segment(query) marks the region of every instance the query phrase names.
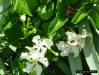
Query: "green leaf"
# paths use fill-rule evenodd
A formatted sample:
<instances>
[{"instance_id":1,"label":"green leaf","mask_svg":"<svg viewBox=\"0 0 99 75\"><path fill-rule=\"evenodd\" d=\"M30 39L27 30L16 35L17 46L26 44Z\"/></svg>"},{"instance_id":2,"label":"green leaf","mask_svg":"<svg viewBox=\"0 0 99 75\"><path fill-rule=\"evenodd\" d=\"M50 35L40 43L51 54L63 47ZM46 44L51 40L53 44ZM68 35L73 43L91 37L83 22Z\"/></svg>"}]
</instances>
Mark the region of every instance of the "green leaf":
<instances>
[{"instance_id":1,"label":"green leaf","mask_svg":"<svg viewBox=\"0 0 99 75\"><path fill-rule=\"evenodd\" d=\"M0 0L0 14L8 9L12 3L12 1L10 0Z\"/></svg>"},{"instance_id":2,"label":"green leaf","mask_svg":"<svg viewBox=\"0 0 99 75\"><path fill-rule=\"evenodd\" d=\"M30 16L33 16L33 13L35 13L35 11L38 5L39 5L39 1L37 0L25 0L24 11L24 12Z\"/></svg>"},{"instance_id":3,"label":"green leaf","mask_svg":"<svg viewBox=\"0 0 99 75\"><path fill-rule=\"evenodd\" d=\"M68 6L68 0L57 0L56 11L58 12L63 16L67 15L66 14L66 13Z\"/></svg>"},{"instance_id":4,"label":"green leaf","mask_svg":"<svg viewBox=\"0 0 99 75\"><path fill-rule=\"evenodd\" d=\"M39 1L43 4L47 4L52 1L50 0L41 0Z\"/></svg>"},{"instance_id":5,"label":"green leaf","mask_svg":"<svg viewBox=\"0 0 99 75\"><path fill-rule=\"evenodd\" d=\"M9 45L9 48L13 50L15 52L17 48L15 46L11 45Z\"/></svg>"},{"instance_id":6,"label":"green leaf","mask_svg":"<svg viewBox=\"0 0 99 75\"><path fill-rule=\"evenodd\" d=\"M70 5L71 4L74 4L78 2L80 0L69 0Z\"/></svg>"},{"instance_id":7,"label":"green leaf","mask_svg":"<svg viewBox=\"0 0 99 75\"><path fill-rule=\"evenodd\" d=\"M6 10L7 12L7 9L11 6L12 2L12 0L0 0L0 20L1 20L5 13Z\"/></svg>"},{"instance_id":8,"label":"green leaf","mask_svg":"<svg viewBox=\"0 0 99 75\"><path fill-rule=\"evenodd\" d=\"M53 38L53 42L54 41L61 39L64 35L65 31L63 27L59 28L56 32L56 33Z\"/></svg>"},{"instance_id":9,"label":"green leaf","mask_svg":"<svg viewBox=\"0 0 99 75\"><path fill-rule=\"evenodd\" d=\"M21 75L21 71L17 61L19 60L10 60L11 62L11 67L13 75Z\"/></svg>"},{"instance_id":10,"label":"green leaf","mask_svg":"<svg viewBox=\"0 0 99 75\"><path fill-rule=\"evenodd\" d=\"M99 73L99 64L96 54L95 46L94 46L92 34L90 28L90 24L88 20L86 19L84 19L79 25L79 32L81 33L83 29L87 31L88 37L86 37L85 46L83 49L84 55L90 70L97 70L97 73L95 74L91 74L94 75L98 75Z\"/></svg>"},{"instance_id":11,"label":"green leaf","mask_svg":"<svg viewBox=\"0 0 99 75\"><path fill-rule=\"evenodd\" d=\"M44 22L41 26L42 31L44 31L44 33L47 33L48 31L49 22L45 23Z\"/></svg>"},{"instance_id":12,"label":"green leaf","mask_svg":"<svg viewBox=\"0 0 99 75\"><path fill-rule=\"evenodd\" d=\"M42 6L38 7L37 11L38 15L42 18L40 19L47 20L53 15L54 8L54 4L55 3L51 2L47 5L40 5Z\"/></svg>"},{"instance_id":13,"label":"green leaf","mask_svg":"<svg viewBox=\"0 0 99 75\"><path fill-rule=\"evenodd\" d=\"M62 61L60 60L56 62L56 65L67 75L72 75L70 70L69 67Z\"/></svg>"},{"instance_id":14,"label":"green leaf","mask_svg":"<svg viewBox=\"0 0 99 75\"><path fill-rule=\"evenodd\" d=\"M21 25L20 24L16 24L14 25L9 29L8 28L5 32L5 36L9 39L7 40L13 45L12 43L16 43L16 41L17 41L24 36L23 35L21 28Z\"/></svg>"},{"instance_id":15,"label":"green leaf","mask_svg":"<svg viewBox=\"0 0 99 75\"><path fill-rule=\"evenodd\" d=\"M1 13L0 16L0 20L1 20L5 13Z\"/></svg>"},{"instance_id":16,"label":"green leaf","mask_svg":"<svg viewBox=\"0 0 99 75\"><path fill-rule=\"evenodd\" d=\"M68 58L69 60L70 67L71 69L72 75L82 75L84 74L77 74L76 71L77 70L83 70L81 60L80 56L78 56L75 58L73 54L69 54Z\"/></svg>"},{"instance_id":17,"label":"green leaf","mask_svg":"<svg viewBox=\"0 0 99 75\"><path fill-rule=\"evenodd\" d=\"M98 0L81 0L81 3L84 4L92 3L96 3Z\"/></svg>"},{"instance_id":18,"label":"green leaf","mask_svg":"<svg viewBox=\"0 0 99 75\"><path fill-rule=\"evenodd\" d=\"M76 13L71 21L73 24L77 24L79 22L87 16L88 12L85 12L86 6L82 6L78 12Z\"/></svg>"},{"instance_id":19,"label":"green leaf","mask_svg":"<svg viewBox=\"0 0 99 75\"><path fill-rule=\"evenodd\" d=\"M9 11L7 12L6 12L5 16L3 18L0 22L0 25L2 25L2 27L4 30L11 29L9 28L13 27L13 25L15 25L20 19L19 20L19 15L18 14L14 12L14 13L10 11ZM14 18L10 18L13 17L14 16Z\"/></svg>"},{"instance_id":20,"label":"green leaf","mask_svg":"<svg viewBox=\"0 0 99 75\"><path fill-rule=\"evenodd\" d=\"M97 32L99 33L99 14L95 11L93 10L89 12L88 17L96 31Z\"/></svg>"},{"instance_id":21,"label":"green leaf","mask_svg":"<svg viewBox=\"0 0 99 75\"><path fill-rule=\"evenodd\" d=\"M99 36L93 29L93 41L95 45L96 50L96 54L98 58L98 63L99 61Z\"/></svg>"},{"instance_id":22,"label":"green leaf","mask_svg":"<svg viewBox=\"0 0 99 75\"><path fill-rule=\"evenodd\" d=\"M1 58L0 59L0 75L4 75L6 72L6 70Z\"/></svg>"},{"instance_id":23,"label":"green leaf","mask_svg":"<svg viewBox=\"0 0 99 75\"><path fill-rule=\"evenodd\" d=\"M50 24L48 28L48 35L50 36L55 32L66 23L64 22L67 22L68 20L68 18L64 18L60 16L57 14L56 16L52 21L51 23L50 21Z\"/></svg>"},{"instance_id":24,"label":"green leaf","mask_svg":"<svg viewBox=\"0 0 99 75\"><path fill-rule=\"evenodd\" d=\"M95 46L95 47L99 54L99 35L94 32L93 34L93 38Z\"/></svg>"}]
</instances>

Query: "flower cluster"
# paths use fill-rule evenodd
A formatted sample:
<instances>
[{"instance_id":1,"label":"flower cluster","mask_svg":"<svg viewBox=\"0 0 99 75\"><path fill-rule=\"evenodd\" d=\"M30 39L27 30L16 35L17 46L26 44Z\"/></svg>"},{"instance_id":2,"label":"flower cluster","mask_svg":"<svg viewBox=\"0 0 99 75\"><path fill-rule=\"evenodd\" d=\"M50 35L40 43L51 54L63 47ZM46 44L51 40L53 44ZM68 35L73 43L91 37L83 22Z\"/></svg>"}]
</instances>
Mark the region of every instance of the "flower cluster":
<instances>
[{"instance_id":1,"label":"flower cluster","mask_svg":"<svg viewBox=\"0 0 99 75\"><path fill-rule=\"evenodd\" d=\"M32 62L32 65L31 63L27 63L26 66L27 67L23 69L23 71L29 73L32 69L36 71L37 75L41 75L40 74L42 71L42 67L37 63L39 62L46 66L46 68L49 64L48 60L45 56L46 51L51 48L51 47L53 44L53 42L49 39L45 39L41 40L39 35L35 36L32 40L33 44L34 43L33 47L30 47L26 46L26 48L30 51L28 52L22 53L20 57L20 58L28 60L30 62ZM37 65L34 67L32 66Z\"/></svg>"},{"instance_id":2,"label":"flower cluster","mask_svg":"<svg viewBox=\"0 0 99 75\"><path fill-rule=\"evenodd\" d=\"M86 34L88 33L84 32L82 33L84 34L75 34L77 33L67 31L66 34L68 37L67 42L63 41L58 41L60 42L56 44L59 50L63 52L60 53L61 56L67 56L70 54L68 53L73 53L75 58L76 57L77 57L83 47L84 47L85 43L85 38L87 35Z\"/></svg>"}]
</instances>

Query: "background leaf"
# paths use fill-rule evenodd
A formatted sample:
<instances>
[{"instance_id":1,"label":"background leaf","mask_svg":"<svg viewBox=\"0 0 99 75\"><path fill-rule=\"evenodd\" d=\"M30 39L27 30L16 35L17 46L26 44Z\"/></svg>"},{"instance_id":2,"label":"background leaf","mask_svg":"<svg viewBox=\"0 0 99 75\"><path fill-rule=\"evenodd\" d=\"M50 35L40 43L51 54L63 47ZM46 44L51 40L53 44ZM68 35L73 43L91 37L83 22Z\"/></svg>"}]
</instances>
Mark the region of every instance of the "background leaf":
<instances>
[{"instance_id":1,"label":"background leaf","mask_svg":"<svg viewBox=\"0 0 99 75\"><path fill-rule=\"evenodd\" d=\"M81 60L80 55L75 58L73 54L69 54L68 58L71 70L72 74L73 75L82 75L84 74L76 73L76 70L83 70L82 65L82 64Z\"/></svg>"},{"instance_id":2,"label":"background leaf","mask_svg":"<svg viewBox=\"0 0 99 75\"><path fill-rule=\"evenodd\" d=\"M84 19L80 24L79 27L80 25L79 30L80 34L84 28L87 32L87 35L90 35L86 38L85 45L85 46L83 50L85 58L90 69L91 70L97 70L98 73L93 74L92 72L92 75L98 75L99 73L99 64L96 54L95 50L96 52L95 48L92 38L92 34L90 29L90 25L88 21L89 20ZM83 23L84 21L84 25Z\"/></svg>"},{"instance_id":3,"label":"background leaf","mask_svg":"<svg viewBox=\"0 0 99 75\"><path fill-rule=\"evenodd\" d=\"M88 17L96 31L99 31L99 14L95 11L93 10L89 12Z\"/></svg>"},{"instance_id":4,"label":"background leaf","mask_svg":"<svg viewBox=\"0 0 99 75\"><path fill-rule=\"evenodd\" d=\"M86 12L85 8L86 10L86 6L82 6L74 16L71 21L73 24L77 24L79 22L87 16L88 12Z\"/></svg>"},{"instance_id":5,"label":"background leaf","mask_svg":"<svg viewBox=\"0 0 99 75\"><path fill-rule=\"evenodd\" d=\"M47 20L53 15L54 8L54 4L55 3L51 2L47 5L40 5L42 6L38 7L37 11L38 15L42 18L40 19Z\"/></svg>"},{"instance_id":6,"label":"background leaf","mask_svg":"<svg viewBox=\"0 0 99 75\"><path fill-rule=\"evenodd\" d=\"M64 18L60 16L57 14L56 16L52 21L51 23L50 21L50 24L48 28L48 32L49 36L51 35L61 27L65 24L66 21L67 23L68 19L66 18Z\"/></svg>"},{"instance_id":7,"label":"background leaf","mask_svg":"<svg viewBox=\"0 0 99 75\"><path fill-rule=\"evenodd\" d=\"M36 12L35 11L39 4L39 0L25 0L24 11L24 12L30 16L34 16L32 15Z\"/></svg>"},{"instance_id":8,"label":"background leaf","mask_svg":"<svg viewBox=\"0 0 99 75\"><path fill-rule=\"evenodd\" d=\"M1 58L0 59L0 75L2 75L6 74L6 70Z\"/></svg>"},{"instance_id":9,"label":"background leaf","mask_svg":"<svg viewBox=\"0 0 99 75\"><path fill-rule=\"evenodd\" d=\"M5 11L9 10L8 9L11 5L12 4L12 0L0 0L0 21L5 13Z\"/></svg>"},{"instance_id":10,"label":"background leaf","mask_svg":"<svg viewBox=\"0 0 99 75\"><path fill-rule=\"evenodd\" d=\"M72 75L70 69L69 68L63 61L59 60L56 62L56 65L67 75Z\"/></svg>"},{"instance_id":11,"label":"background leaf","mask_svg":"<svg viewBox=\"0 0 99 75\"><path fill-rule=\"evenodd\" d=\"M57 0L56 11L57 13L58 11L61 16L65 16L66 14L66 13L68 6L68 0Z\"/></svg>"}]
</instances>

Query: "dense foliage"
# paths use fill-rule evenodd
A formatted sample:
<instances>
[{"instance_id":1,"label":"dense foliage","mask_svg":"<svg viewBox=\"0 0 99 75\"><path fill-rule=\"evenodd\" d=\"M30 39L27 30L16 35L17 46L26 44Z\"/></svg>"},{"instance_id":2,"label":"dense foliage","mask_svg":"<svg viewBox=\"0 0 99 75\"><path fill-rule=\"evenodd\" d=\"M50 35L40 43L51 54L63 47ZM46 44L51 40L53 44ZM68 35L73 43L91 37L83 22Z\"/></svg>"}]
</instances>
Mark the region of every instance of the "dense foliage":
<instances>
[{"instance_id":1,"label":"dense foliage","mask_svg":"<svg viewBox=\"0 0 99 75\"><path fill-rule=\"evenodd\" d=\"M0 0L0 75L78 75L78 73L76 73L76 70L97 70L97 73L89 73L86 75L99 75L99 1L97 0ZM79 75L83 75L80 72Z\"/></svg>"}]
</instances>

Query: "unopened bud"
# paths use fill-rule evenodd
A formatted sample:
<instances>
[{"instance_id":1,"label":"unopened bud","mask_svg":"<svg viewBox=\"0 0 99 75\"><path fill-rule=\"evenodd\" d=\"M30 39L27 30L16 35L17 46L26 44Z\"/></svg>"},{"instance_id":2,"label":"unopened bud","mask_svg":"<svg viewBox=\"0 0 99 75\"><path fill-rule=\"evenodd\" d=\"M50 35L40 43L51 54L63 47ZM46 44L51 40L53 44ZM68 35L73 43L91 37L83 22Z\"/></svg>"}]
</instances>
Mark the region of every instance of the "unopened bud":
<instances>
[{"instance_id":1,"label":"unopened bud","mask_svg":"<svg viewBox=\"0 0 99 75\"><path fill-rule=\"evenodd\" d=\"M20 18L21 22L25 22L26 20L26 15L24 13L23 16L22 14Z\"/></svg>"}]
</instances>

